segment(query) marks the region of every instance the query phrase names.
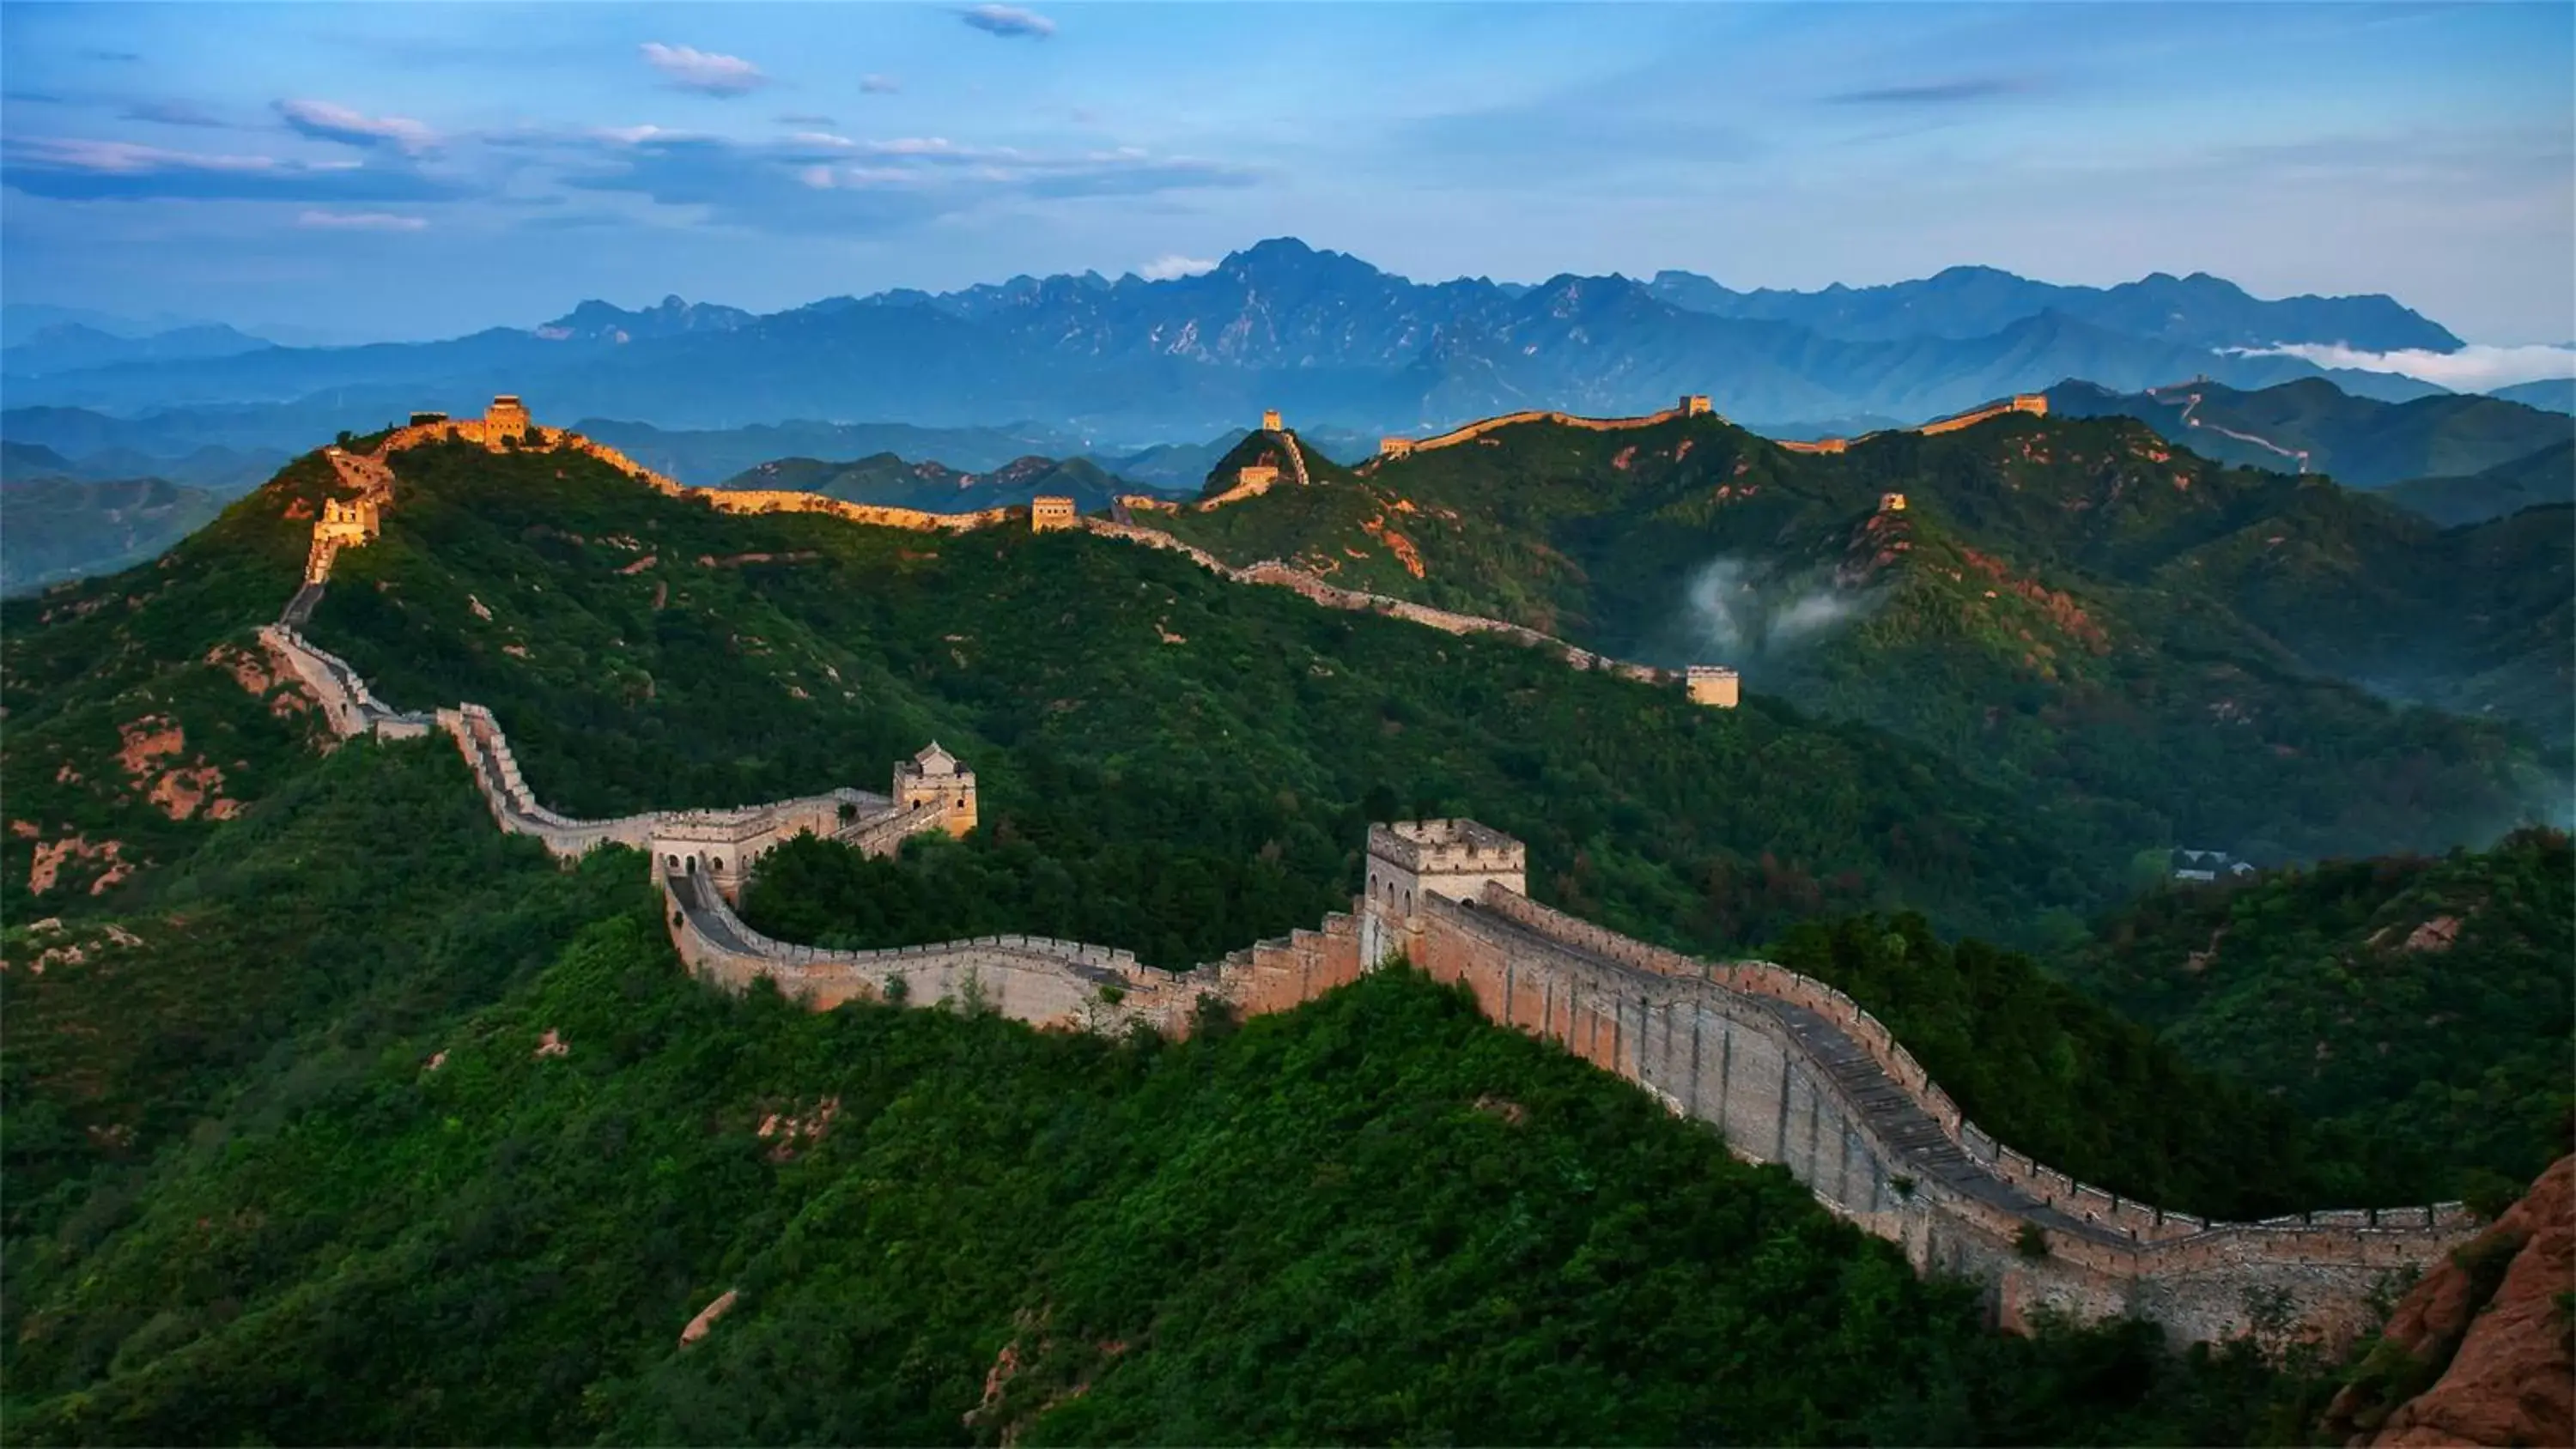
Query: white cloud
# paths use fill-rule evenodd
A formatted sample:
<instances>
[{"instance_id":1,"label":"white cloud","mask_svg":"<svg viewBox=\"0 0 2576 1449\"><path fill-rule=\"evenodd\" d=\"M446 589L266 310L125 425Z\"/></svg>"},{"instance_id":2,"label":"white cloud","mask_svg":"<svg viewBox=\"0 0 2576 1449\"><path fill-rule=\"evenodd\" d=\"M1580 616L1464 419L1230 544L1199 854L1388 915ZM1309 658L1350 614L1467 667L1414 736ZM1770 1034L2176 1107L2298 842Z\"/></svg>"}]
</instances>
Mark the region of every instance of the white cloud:
<instances>
[{"instance_id":1,"label":"white cloud","mask_svg":"<svg viewBox=\"0 0 2576 1449\"><path fill-rule=\"evenodd\" d=\"M1141 267L1138 274L1147 281L1163 281L1202 274L1213 270L1219 264L1212 260L1197 259L1178 254L1167 254Z\"/></svg>"},{"instance_id":2,"label":"white cloud","mask_svg":"<svg viewBox=\"0 0 2576 1449\"><path fill-rule=\"evenodd\" d=\"M859 83L860 89L864 94L892 94L901 91L900 81L894 76L873 73L862 76Z\"/></svg>"},{"instance_id":3,"label":"white cloud","mask_svg":"<svg viewBox=\"0 0 2576 1449\"><path fill-rule=\"evenodd\" d=\"M770 79L753 63L740 57L700 51L689 46L671 46L649 41L640 47L644 58L674 86L720 97L742 96L768 83Z\"/></svg>"},{"instance_id":4,"label":"white cloud","mask_svg":"<svg viewBox=\"0 0 2576 1449\"><path fill-rule=\"evenodd\" d=\"M305 136L365 148L392 146L410 155L432 149L438 140L433 130L419 121L400 117L372 117L329 102L306 100L277 101L276 109L288 127Z\"/></svg>"},{"instance_id":5,"label":"white cloud","mask_svg":"<svg viewBox=\"0 0 2576 1449\"><path fill-rule=\"evenodd\" d=\"M2576 376L2576 348L2557 345L2500 346L2472 344L2450 353L2413 349L2372 353L2337 344L2299 343L2259 349L2226 349L2248 355L2276 355L2300 357L2319 366L2401 374L2461 392L2480 392L2529 381Z\"/></svg>"},{"instance_id":6,"label":"white cloud","mask_svg":"<svg viewBox=\"0 0 2576 1449\"><path fill-rule=\"evenodd\" d=\"M1055 33L1056 25L1051 19L1032 11L1007 5L988 3L970 7L959 12L965 24L997 36L1008 37L1025 36L1044 38Z\"/></svg>"},{"instance_id":7,"label":"white cloud","mask_svg":"<svg viewBox=\"0 0 2576 1449\"><path fill-rule=\"evenodd\" d=\"M305 228L374 231L418 231L427 228L428 222L422 218L381 212L341 213L306 210L298 216L297 225Z\"/></svg>"}]
</instances>

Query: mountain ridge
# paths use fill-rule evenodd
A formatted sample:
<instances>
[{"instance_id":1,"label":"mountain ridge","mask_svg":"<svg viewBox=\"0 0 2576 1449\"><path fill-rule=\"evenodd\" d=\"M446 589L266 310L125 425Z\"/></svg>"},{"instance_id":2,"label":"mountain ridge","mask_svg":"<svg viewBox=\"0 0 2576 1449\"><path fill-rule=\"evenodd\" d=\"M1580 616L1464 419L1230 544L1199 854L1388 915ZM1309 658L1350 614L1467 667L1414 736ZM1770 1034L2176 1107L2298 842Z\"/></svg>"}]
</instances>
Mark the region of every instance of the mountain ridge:
<instances>
[{"instance_id":1,"label":"mountain ridge","mask_svg":"<svg viewBox=\"0 0 2576 1449\"><path fill-rule=\"evenodd\" d=\"M619 411L663 426L716 427L791 417L901 416L921 424L960 425L1021 416L1050 426L1166 438L1199 435L1264 407L1285 407L1311 422L1382 432L1441 425L1533 404L1623 414L1680 391L1709 392L1728 415L1786 421L1876 413L1921 418L2078 376L2128 388L2200 370L2251 386L2325 373L2299 358L2215 352L2212 340L2280 331L2243 318L2281 316L2289 332L2354 334L2343 314L2398 317L2381 341L2449 336L2383 298L2256 301L2217 279L2128 284L2186 304L2183 323L2161 313L2143 336L2107 324L2146 326L2120 289L2065 289L2011 279L2028 306L1950 311L1993 324L1965 335L1847 336L1811 325L1870 289L1824 294L1831 304L1765 302L1784 317L1728 315L1676 305L1647 282L1563 274L1529 285L1470 279L1418 284L1351 256L1276 237L1234 253L1205 273L1159 281L1090 275L1016 279L939 294L905 291L826 299L767 315L673 298L638 312L591 300L532 332L499 327L442 342L333 349L272 348L230 359L109 366L15 378L13 393L26 403L105 408L287 402L356 395L465 406L469 396L517 388L577 415ZM2438 389L2390 374L2349 373L2347 387L2407 397Z\"/></svg>"}]
</instances>

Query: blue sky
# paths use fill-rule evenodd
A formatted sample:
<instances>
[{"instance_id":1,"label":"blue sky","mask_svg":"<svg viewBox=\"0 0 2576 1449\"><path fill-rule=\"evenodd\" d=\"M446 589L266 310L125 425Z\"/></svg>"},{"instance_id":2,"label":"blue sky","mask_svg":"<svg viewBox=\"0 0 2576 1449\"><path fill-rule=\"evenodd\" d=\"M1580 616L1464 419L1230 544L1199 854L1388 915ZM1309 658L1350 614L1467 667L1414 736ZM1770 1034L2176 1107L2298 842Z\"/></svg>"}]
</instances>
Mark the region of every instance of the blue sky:
<instances>
[{"instance_id":1,"label":"blue sky","mask_svg":"<svg viewBox=\"0 0 2576 1449\"><path fill-rule=\"evenodd\" d=\"M7 89L0 115L0 283L9 299L314 328L344 336L424 336L543 321L589 295L637 306L674 294L765 310L896 285L942 289L1031 271L1176 269L1284 233L1423 279L1691 268L1738 287L1881 283L1975 262L2069 283L2210 270L2264 295L2386 291L2481 343L2563 342L2576 335L2576 5L1500 5L1456 4L615 5L33 5L0 6Z\"/></svg>"}]
</instances>

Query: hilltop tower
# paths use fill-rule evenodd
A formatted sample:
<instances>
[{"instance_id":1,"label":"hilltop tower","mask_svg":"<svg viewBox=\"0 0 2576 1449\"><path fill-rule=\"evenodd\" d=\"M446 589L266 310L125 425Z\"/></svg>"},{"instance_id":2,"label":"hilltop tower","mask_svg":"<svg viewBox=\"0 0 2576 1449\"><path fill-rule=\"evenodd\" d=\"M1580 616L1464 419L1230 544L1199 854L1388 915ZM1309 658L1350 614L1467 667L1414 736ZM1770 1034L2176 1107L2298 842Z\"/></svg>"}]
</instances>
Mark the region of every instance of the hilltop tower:
<instances>
[{"instance_id":1,"label":"hilltop tower","mask_svg":"<svg viewBox=\"0 0 2576 1449\"><path fill-rule=\"evenodd\" d=\"M1284 431L1280 410L1273 409L1265 411L1262 415L1261 431L1276 433Z\"/></svg>"},{"instance_id":2,"label":"hilltop tower","mask_svg":"<svg viewBox=\"0 0 2576 1449\"><path fill-rule=\"evenodd\" d=\"M2010 406L2013 411L2043 416L2048 414L2048 400L2045 394L2017 394L2011 400Z\"/></svg>"},{"instance_id":3,"label":"hilltop tower","mask_svg":"<svg viewBox=\"0 0 2576 1449\"><path fill-rule=\"evenodd\" d=\"M1907 496L1901 492L1886 492L1881 495L1879 503L1879 511L1883 513L1902 512L1907 509Z\"/></svg>"},{"instance_id":4,"label":"hilltop tower","mask_svg":"<svg viewBox=\"0 0 2576 1449\"><path fill-rule=\"evenodd\" d=\"M1031 500L1031 526L1033 533L1075 528L1078 523L1074 498L1062 496L1037 496Z\"/></svg>"},{"instance_id":5,"label":"hilltop tower","mask_svg":"<svg viewBox=\"0 0 2576 1449\"><path fill-rule=\"evenodd\" d=\"M962 836L972 831L977 825L976 782L973 774L934 741L911 760L897 763L892 790L897 808L905 810L936 803L944 807L943 828L952 835Z\"/></svg>"},{"instance_id":6,"label":"hilltop tower","mask_svg":"<svg viewBox=\"0 0 2576 1449\"><path fill-rule=\"evenodd\" d=\"M1684 416L1695 416L1708 415L1713 412L1709 395L1683 395L1680 400L1679 409Z\"/></svg>"},{"instance_id":7,"label":"hilltop tower","mask_svg":"<svg viewBox=\"0 0 2576 1449\"><path fill-rule=\"evenodd\" d=\"M1737 671L1730 667L1711 665L1689 665L1685 673L1687 697L1694 703L1719 708L1733 709L1740 703L1740 678Z\"/></svg>"},{"instance_id":8,"label":"hilltop tower","mask_svg":"<svg viewBox=\"0 0 2576 1449\"><path fill-rule=\"evenodd\" d=\"M499 452L505 445L505 440L525 441L531 425L528 410L517 395L496 395L485 414L483 421L483 442L488 449Z\"/></svg>"},{"instance_id":9,"label":"hilltop tower","mask_svg":"<svg viewBox=\"0 0 2576 1449\"><path fill-rule=\"evenodd\" d=\"M1415 440L1410 438L1389 436L1380 438L1378 445L1379 456L1386 458L1399 458L1407 456L1415 451Z\"/></svg>"}]
</instances>

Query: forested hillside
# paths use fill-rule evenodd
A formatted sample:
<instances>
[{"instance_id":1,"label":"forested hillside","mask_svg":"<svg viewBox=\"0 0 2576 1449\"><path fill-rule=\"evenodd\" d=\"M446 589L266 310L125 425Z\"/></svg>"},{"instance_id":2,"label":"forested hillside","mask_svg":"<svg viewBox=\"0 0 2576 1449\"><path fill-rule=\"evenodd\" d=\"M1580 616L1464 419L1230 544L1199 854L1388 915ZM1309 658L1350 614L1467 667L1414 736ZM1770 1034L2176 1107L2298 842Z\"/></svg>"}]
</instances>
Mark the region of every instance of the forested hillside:
<instances>
[{"instance_id":1,"label":"forested hillside","mask_svg":"<svg viewBox=\"0 0 2576 1449\"><path fill-rule=\"evenodd\" d=\"M0 695L10 711L0 1118L9 1193L0 1316L12 1441L1471 1439L2202 1443L2294 1435L2331 1385L2243 1346L2172 1357L2135 1329L1997 1335L1970 1288L1933 1280L1629 1088L1401 973L1187 1044L1048 1036L978 1014L724 999L687 978L665 941L639 858L608 850L568 873L491 823L446 741L332 744L247 643L291 591L329 467L309 456L157 563L0 611ZM1495 640L1463 639L1217 579L1177 556L1082 534L909 535L812 516L730 516L649 491L585 458L443 447L404 452L382 537L341 554L310 633L407 708L476 699L499 713L541 797L575 814L741 801L858 782L937 737L980 773L984 828L879 861L809 842L774 856L744 909L794 938L865 946L1005 929L1082 936L1183 967L1347 905L1368 820L1470 814L1529 840L1533 894L1602 923L1713 955L1752 948L1844 986L1895 1028L1983 1125L2088 1179L2218 1214L2421 1197L2514 1153L2505 1130L2445 1149L2413 1076L2364 1074L2303 1098L2176 1028L2159 1040L2007 951L1955 936L2061 943L2128 890L2141 836L2097 801L2045 806L1863 724L1821 722L1759 692L1725 712ZM2452 960L2511 998L2446 1041L2514 1091L2569 1034L2526 1000L2530 961L2564 945L2567 898L2528 887ZM2405 1120L2410 1149L2381 1157L2355 1147L2376 1112ZM1310 455L1309 508L1354 487Z\"/></svg>"},{"instance_id":2,"label":"forested hillside","mask_svg":"<svg viewBox=\"0 0 2576 1449\"><path fill-rule=\"evenodd\" d=\"M2453 1193L2516 1191L2565 1150L2576 1067L2576 1005L2567 967L2576 957L2576 857L2564 832L2522 831L2487 852L2333 863L2241 884L2160 891L2107 922L2068 967L2071 980L2144 1024L2199 1065L2260 1086L2390 1170L2410 1174L2447 1164Z\"/></svg>"},{"instance_id":3,"label":"forested hillside","mask_svg":"<svg viewBox=\"0 0 2576 1449\"><path fill-rule=\"evenodd\" d=\"M1625 658L1738 664L1750 691L1776 693L1816 712L1870 721L1933 748L1976 777L2029 800L2077 798L2121 819L2140 842L2214 846L2265 860L2482 842L2531 813L2563 812L2567 675L2564 602L2576 588L2568 530L2508 522L2453 534L2323 483L2218 467L2173 449L2130 420L2067 421L2014 416L1936 438L1894 434L1834 455L1796 454L1707 417L1607 433L1530 423L1351 474L1318 469L1318 486L1155 519L1235 563L1279 556L1339 582L1525 623ZM2383 703L2362 684L2464 710L2525 710L2535 738ZM2519 551L2508 569L2479 566L2501 546Z\"/></svg>"}]
</instances>

